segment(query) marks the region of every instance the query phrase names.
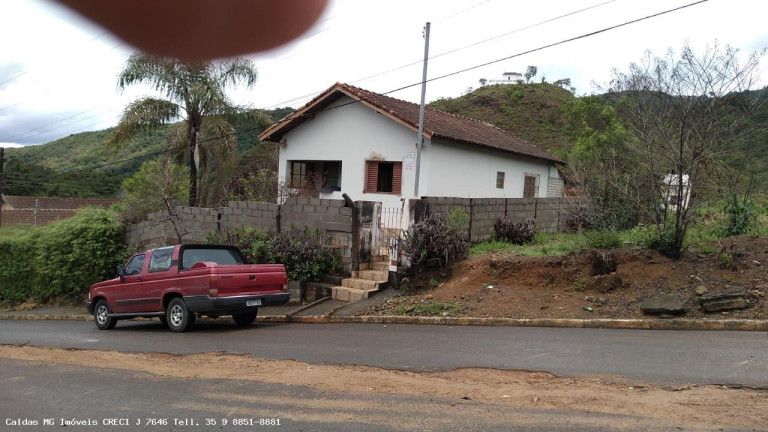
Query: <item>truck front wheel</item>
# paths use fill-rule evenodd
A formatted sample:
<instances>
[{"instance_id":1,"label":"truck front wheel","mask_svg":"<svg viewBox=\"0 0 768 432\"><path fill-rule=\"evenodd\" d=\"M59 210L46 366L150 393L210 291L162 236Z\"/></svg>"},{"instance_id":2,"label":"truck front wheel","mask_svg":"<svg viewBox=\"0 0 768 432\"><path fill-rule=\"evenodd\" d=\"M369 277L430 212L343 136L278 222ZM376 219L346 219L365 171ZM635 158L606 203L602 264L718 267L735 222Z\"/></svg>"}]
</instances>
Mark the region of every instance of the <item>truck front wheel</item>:
<instances>
[{"instance_id":1,"label":"truck front wheel","mask_svg":"<svg viewBox=\"0 0 768 432\"><path fill-rule=\"evenodd\" d=\"M182 298L177 297L177 298L172 299L168 306L166 313L166 317L168 328L173 332L183 332L189 329L193 322L192 313L188 310L184 301Z\"/></svg>"},{"instance_id":2,"label":"truck front wheel","mask_svg":"<svg viewBox=\"0 0 768 432\"><path fill-rule=\"evenodd\" d=\"M235 322L238 326L247 326L253 323L257 315L258 308L257 310L256 308L251 311L237 314L233 314L232 317Z\"/></svg>"},{"instance_id":3,"label":"truck front wheel","mask_svg":"<svg viewBox=\"0 0 768 432\"><path fill-rule=\"evenodd\" d=\"M96 325L100 330L104 330L113 329L117 323L117 319L108 316L111 312L109 308L108 303L104 300L99 300L96 305L94 309L94 320Z\"/></svg>"}]
</instances>

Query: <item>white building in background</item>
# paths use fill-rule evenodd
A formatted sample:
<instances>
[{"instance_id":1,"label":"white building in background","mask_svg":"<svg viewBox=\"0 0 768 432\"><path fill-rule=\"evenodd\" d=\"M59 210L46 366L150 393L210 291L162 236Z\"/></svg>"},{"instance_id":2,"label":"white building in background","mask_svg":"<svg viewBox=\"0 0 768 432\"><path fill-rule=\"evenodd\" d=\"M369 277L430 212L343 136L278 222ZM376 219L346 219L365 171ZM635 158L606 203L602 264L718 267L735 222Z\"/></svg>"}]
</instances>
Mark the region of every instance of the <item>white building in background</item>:
<instances>
[{"instance_id":1,"label":"white building in background","mask_svg":"<svg viewBox=\"0 0 768 432\"><path fill-rule=\"evenodd\" d=\"M402 199L414 198L416 153L419 105L372 92L342 83L337 83L305 105L264 131L258 139L279 143L279 180L291 187L305 187L309 183L320 198L340 199L345 192L354 200L379 201L386 207L400 207ZM556 165L565 162L550 153L487 123L433 109L427 107L425 115L418 196L478 198L562 197L563 181Z\"/></svg>"},{"instance_id":2,"label":"white building in background","mask_svg":"<svg viewBox=\"0 0 768 432\"><path fill-rule=\"evenodd\" d=\"M524 80L523 74L516 72L503 72L501 79L494 79L488 80L487 84L523 84Z\"/></svg>"},{"instance_id":3,"label":"white building in background","mask_svg":"<svg viewBox=\"0 0 768 432\"><path fill-rule=\"evenodd\" d=\"M687 174L682 175L682 192L679 194L680 182L680 176L677 174L668 174L664 176L663 182L665 197L665 203L669 209L676 210L678 206L678 196L681 196L682 200L680 207L684 209L688 207L690 198L691 188L691 183Z\"/></svg>"}]
</instances>

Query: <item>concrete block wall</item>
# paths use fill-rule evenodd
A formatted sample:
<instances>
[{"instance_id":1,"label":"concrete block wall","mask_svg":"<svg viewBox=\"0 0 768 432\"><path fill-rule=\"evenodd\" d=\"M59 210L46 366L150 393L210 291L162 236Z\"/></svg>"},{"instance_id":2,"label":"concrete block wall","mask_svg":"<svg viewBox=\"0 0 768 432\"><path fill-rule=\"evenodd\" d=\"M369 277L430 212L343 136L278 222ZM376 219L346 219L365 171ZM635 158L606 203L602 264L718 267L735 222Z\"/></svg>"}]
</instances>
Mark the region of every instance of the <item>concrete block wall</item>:
<instances>
[{"instance_id":1,"label":"concrete block wall","mask_svg":"<svg viewBox=\"0 0 768 432\"><path fill-rule=\"evenodd\" d=\"M251 227L274 232L277 230L277 222L280 211L280 206L276 204L239 201L231 201L228 206L217 209L220 216L218 226L214 228L223 232L235 229L241 227Z\"/></svg>"},{"instance_id":2,"label":"concrete block wall","mask_svg":"<svg viewBox=\"0 0 768 432\"><path fill-rule=\"evenodd\" d=\"M566 231L566 222L570 214L578 208L587 206L585 199L571 198L479 198L426 197L421 200L426 203L426 214L443 213L447 215L454 207L463 208L470 216L470 238L472 242L479 242L492 239L495 235L495 225L498 220L506 217L515 221L531 219L536 220L537 231L552 233Z\"/></svg>"},{"instance_id":3,"label":"concrete block wall","mask_svg":"<svg viewBox=\"0 0 768 432\"><path fill-rule=\"evenodd\" d=\"M470 242L479 242L492 239L495 235L495 223L506 216L506 199L502 198L489 198L485 199L472 199L472 207L470 229Z\"/></svg>"},{"instance_id":4,"label":"concrete block wall","mask_svg":"<svg viewBox=\"0 0 768 432\"><path fill-rule=\"evenodd\" d=\"M287 198L284 204L280 206L281 222L281 231L289 230L293 226L301 227L305 226L311 229L318 229L322 231L343 232L352 233L353 229L352 220L352 208L344 207L344 200L335 200L303 197Z\"/></svg>"},{"instance_id":5,"label":"concrete block wall","mask_svg":"<svg viewBox=\"0 0 768 432\"><path fill-rule=\"evenodd\" d=\"M214 208L201 208L177 207L174 212L184 234L181 240L185 243L203 243L211 232L223 232L243 227L259 228L267 231L288 230L293 226L317 229L323 232L325 244L338 250L342 258L351 256L353 226L352 221L352 209L344 206L344 200L331 200L308 198L289 198L284 205L239 201L232 201L226 207ZM127 227L126 242L132 249L145 249L178 243L176 232L166 212L155 212L147 215L147 220Z\"/></svg>"}]
</instances>

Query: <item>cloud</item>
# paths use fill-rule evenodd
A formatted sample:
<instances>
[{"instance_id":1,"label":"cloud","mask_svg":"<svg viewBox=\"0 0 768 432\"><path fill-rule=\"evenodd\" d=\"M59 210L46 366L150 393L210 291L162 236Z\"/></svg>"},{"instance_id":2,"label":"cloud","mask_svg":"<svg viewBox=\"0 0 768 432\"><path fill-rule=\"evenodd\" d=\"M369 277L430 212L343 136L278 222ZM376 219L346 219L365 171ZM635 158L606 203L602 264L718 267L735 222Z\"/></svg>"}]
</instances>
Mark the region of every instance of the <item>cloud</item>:
<instances>
[{"instance_id":1,"label":"cloud","mask_svg":"<svg viewBox=\"0 0 768 432\"><path fill-rule=\"evenodd\" d=\"M111 116L115 112L102 112L97 110L83 111L72 110L68 111L42 112L37 112L25 109L8 109L0 113L0 142L13 143L24 145L32 145L45 143L73 133L88 130L100 130L111 126L114 122Z\"/></svg>"},{"instance_id":2,"label":"cloud","mask_svg":"<svg viewBox=\"0 0 768 432\"><path fill-rule=\"evenodd\" d=\"M0 142L0 147L7 148L16 148L25 147L22 145L14 143L10 143Z\"/></svg>"}]
</instances>

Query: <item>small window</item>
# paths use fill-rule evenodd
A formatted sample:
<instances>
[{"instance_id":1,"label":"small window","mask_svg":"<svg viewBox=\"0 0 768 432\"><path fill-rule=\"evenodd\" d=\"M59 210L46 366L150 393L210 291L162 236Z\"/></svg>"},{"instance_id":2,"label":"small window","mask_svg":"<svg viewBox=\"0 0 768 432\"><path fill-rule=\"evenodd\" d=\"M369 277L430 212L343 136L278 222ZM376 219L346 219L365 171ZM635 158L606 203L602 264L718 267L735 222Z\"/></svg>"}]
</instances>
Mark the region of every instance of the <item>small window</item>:
<instances>
[{"instance_id":1,"label":"small window","mask_svg":"<svg viewBox=\"0 0 768 432\"><path fill-rule=\"evenodd\" d=\"M169 270L171 266L172 256L173 251L174 247L166 247L164 248L159 248L154 251L150 259L149 272L161 272Z\"/></svg>"},{"instance_id":2,"label":"small window","mask_svg":"<svg viewBox=\"0 0 768 432\"><path fill-rule=\"evenodd\" d=\"M369 161L367 164L365 189L364 192L371 193L387 193L400 194L402 182L402 162L385 162Z\"/></svg>"},{"instance_id":3,"label":"small window","mask_svg":"<svg viewBox=\"0 0 768 432\"><path fill-rule=\"evenodd\" d=\"M505 172L497 172L496 183L496 188L500 189L504 189Z\"/></svg>"},{"instance_id":4,"label":"small window","mask_svg":"<svg viewBox=\"0 0 768 432\"><path fill-rule=\"evenodd\" d=\"M137 275L141 274L141 271L146 257L144 254L140 254L133 257L130 261L125 268L125 275Z\"/></svg>"}]
</instances>

